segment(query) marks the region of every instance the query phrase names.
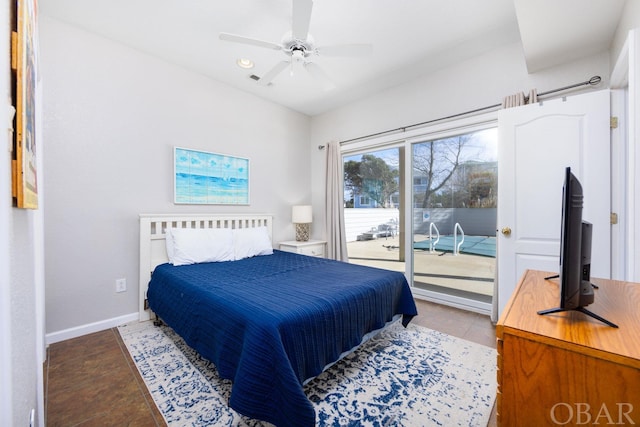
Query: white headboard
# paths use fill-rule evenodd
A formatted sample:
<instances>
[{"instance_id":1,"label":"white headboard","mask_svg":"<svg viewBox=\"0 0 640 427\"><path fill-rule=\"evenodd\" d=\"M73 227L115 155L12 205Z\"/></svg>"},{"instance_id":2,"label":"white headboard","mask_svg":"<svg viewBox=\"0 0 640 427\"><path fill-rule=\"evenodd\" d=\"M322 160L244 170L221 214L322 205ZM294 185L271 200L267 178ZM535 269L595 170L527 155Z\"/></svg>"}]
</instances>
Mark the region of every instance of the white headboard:
<instances>
[{"instance_id":1,"label":"white headboard","mask_svg":"<svg viewBox=\"0 0 640 427\"><path fill-rule=\"evenodd\" d=\"M183 214L179 215L173 214L140 214L140 246L139 289L139 320L143 321L151 319L151 311L146 308L146 296L151 274L157 265L168 262L165 238L165 232L167 228L240 228L267 227L270 236L273 240L272 226L273 216L269 214Z\"/></svg>"}]
</instances>

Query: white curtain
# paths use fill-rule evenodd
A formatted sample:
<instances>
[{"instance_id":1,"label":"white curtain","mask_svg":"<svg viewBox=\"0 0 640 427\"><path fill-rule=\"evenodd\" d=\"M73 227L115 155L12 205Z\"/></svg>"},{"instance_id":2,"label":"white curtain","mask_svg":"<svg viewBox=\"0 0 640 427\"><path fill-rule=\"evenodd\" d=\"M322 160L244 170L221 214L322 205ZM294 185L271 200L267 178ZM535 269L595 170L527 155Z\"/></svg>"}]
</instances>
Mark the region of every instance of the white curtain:
<instances>
[{"instance_id":1,"label":"white curtain","mask_svg":"<svg viewBox=\"0 0 640 427\"><path fill-rule=\"evenodd\" d=\"M520 92L515 94L507 96L503 99L502 106L503 109L508 108L516 107L518 106L525 105L525 98L524 93Z\"/></svg>"},{"instance_id":2,"label":"white curtain","mask_svg":"<svg viewBox=\"0 0 640 427\"><path fill-rule=\"evenodd\" d=\"M326 201L325 205L326 209L327 253L328 258L347 262L348 260L344 219L344 197L342 189L342 161L339 142L333 141L327 144L326 171Z\"/></svg>"},{"instance_id":3,"label":"white curtain","mask_svg":"<svg viewBox=\"0 0 640 427\"><path fill-rule=\"evenodd\" d=\"M531 89L528 96L526 96L521 92L512 95L506 96L503 100L502 105L502 109L515 107L524 105L531 104L538 102L538 97L536 89Z\"/></svg>"}]
</instances>

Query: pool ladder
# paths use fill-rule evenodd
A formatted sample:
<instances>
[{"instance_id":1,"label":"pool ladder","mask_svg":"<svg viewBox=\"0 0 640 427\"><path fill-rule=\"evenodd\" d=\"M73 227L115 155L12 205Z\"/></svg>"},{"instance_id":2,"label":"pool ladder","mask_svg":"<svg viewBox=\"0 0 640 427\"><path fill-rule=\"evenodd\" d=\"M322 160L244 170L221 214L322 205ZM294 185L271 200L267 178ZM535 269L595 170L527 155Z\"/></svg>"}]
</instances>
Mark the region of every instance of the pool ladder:
<instances>
[{"instance_id":1,"label":"pool ladder","mask_svg":"<svg viewBox=\"0 0 640 427\"><path fill-rule=\"evenodd\" d=\"M431 222L429 228L429 252L434 254L435 250L435 245L439 242L440 236L439 232L435 223ZM433 239L433 231L434 229L437 236L437 237L434 243Z\"/></svg>"},{"instance_id":2,"label":"pool ladder","mask_svg":"<svg viewBox=\"0 0 640 427\"><path fill-rule=\"evenodd\" d=\"M464 241L464 233L459 223L456 223L454 229L454 255L458 255L460 251L460 247ZM461 235L461 239L459 243L457 242L458 236L458 231L459 229Z\"/></svg>"},{"instance_id":3,"label":"pool ladder","mask_svg":"<svg viewBox=\"0 0 640 427\"><path fill-rule=\"evenodd\" d=\"M459 223L456 223L454 227L454 242L453 255L458 255L460 252L460 248L464 241L464 232L462 228ZM429 252L434 254L436 244L438 243L440 238L440 234L438 229L435 223L431 222L429 228ZM458 242L458 230L462 236L460 242ZM434 230L436 235L436 241L433 240Z\"/></svg>"}]
</instances>

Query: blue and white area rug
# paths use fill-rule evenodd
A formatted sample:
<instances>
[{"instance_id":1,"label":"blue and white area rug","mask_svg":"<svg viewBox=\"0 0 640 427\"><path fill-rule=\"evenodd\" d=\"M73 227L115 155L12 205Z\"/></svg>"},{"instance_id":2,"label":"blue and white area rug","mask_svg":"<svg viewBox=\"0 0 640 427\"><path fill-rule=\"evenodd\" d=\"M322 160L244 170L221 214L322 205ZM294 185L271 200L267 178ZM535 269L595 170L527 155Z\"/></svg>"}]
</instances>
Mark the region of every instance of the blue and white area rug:
<instances>
[{"instance_id":1,"label":"blue and white area rug","mask_svg":"<svg viewBox=\"0 0 640 427\"><path fill-rule=\"evenodd\" d=\"M305 385L307 395L316 408L317 426L487 426L496 395L496 350L419 326L410 325L406 330L397 322ZM264 427L270 424L242 416L228 406L232 382L220 378L214 365L201 357L193 350L168 326L156 327L150 321L120 326L119 331L156 404L169 426L223 426Z\"/></svg>"}]
</instances>

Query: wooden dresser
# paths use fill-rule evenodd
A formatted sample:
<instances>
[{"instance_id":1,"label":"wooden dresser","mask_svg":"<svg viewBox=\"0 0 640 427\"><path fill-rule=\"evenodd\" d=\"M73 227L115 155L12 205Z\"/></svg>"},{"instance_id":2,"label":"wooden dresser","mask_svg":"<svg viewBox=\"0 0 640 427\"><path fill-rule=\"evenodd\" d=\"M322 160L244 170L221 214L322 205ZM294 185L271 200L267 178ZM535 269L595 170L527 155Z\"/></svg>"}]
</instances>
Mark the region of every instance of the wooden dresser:
<instances>
[{"instance_id":1,"label":"wooden dresser","mask_svg":"<svg viewBox=\"0 0 640 427\"><path fill-rule=\"evenodd\" d=\"M586 309L618 325L618 330L580 312L575 311L538 315L538 311L559 306L559 279L544 280L553 273L528 270L523 275L496 327L498 359L497 364L498 370L497 421L499 426L608 425L640 425L640 284L600 279L591 280L600 288L595 290L595 302Z\"/></svg>"}]
</instances>

